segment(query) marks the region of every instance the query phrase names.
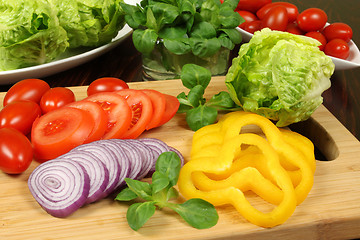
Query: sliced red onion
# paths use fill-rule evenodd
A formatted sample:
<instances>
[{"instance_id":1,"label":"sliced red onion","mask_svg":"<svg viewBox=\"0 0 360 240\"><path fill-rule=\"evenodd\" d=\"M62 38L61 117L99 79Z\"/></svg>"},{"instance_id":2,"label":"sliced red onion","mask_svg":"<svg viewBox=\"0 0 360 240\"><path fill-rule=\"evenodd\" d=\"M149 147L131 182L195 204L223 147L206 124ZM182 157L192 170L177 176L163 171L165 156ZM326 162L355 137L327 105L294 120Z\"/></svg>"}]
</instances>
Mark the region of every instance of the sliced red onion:
<instances>
[{"instance_id":1,"label":"sliced red onion","mask_svg":"<svg viewBox=\"0 0 360 240\"><path fill-rule=\"evenodd\" d=\"M33 196L42 208L51 215L55 217L67 217L83 205L87 199L90 187L90 179L85 169L79 163L66 159L55 159L46 162L40 165L33 171L29 177L28 182L29 189Z\"/></svg>"},{"instance_id":2,"label":"sliced red onion","mask_svg":"<svg viewBox=\"0 0 360 240\"><path fill-rule=\"evenodd\" d=\"M121 169L118 161L114 160L116 159L116 157L112 150L111 152L107 147L103 145L98 143L99 141L95 141L90 143L81 145L77 147L70 151L79 150L89 152L93 154L99 158L105 165L109 172L109 180L106 188L104 191L104 197L111 193L115 188L119 181ZM105 140L100 140L100 141L104 141Z\"/></svg>"},{"instance_id":3,"label":"sliced red onion","mask_svg":"<svg viewBox=\"0 0 360 240\"><path fill-rule=\"evenodd\" d=\"M84 151L77 150L73 150L61 156L60 158L65 158L80 163L84 167L87 172L89 176L90 182L90 188L88 197L85 203L88 204L94 202L103 198L104 197L104 193L109 181L109 172L104 163L97 157L93 153Z\"/></svg>"},{"instance_id":4,"label":"sliced red onion","mask_svg":"<svg viewBox=\"0 0 360 240\"><path fill-rule=\"evenodd\" d=\"M142 154L142 165L141 170L138 175L137 178L138 179L143 179L148 173L151 169L154 157L154 153L150 147L145 144L145 143L138 140L132 139L128 139L127 142L128 142L137 148Z\"/></svg>"},{"instance_id":5,"label":"sliced red onion","mask_svg":"<svg viewBox=\"0 0 360 240\"><path fill-rule=\"evenodd\" d=\"M125 184L125 178L129 176L130 172L130 162L127 156L123 150L114 142L110 140L101 140L97 142L97 143L102 145L112 151L115 157L114 161L117 161L119 165L120 169L118 182L116 184L114 188L114 190Z\"/></svg>"},{"instance_id":6,"label":"sliced red onion","mask_svg":"<svg viewBox=\"0 0 360 240\"><path fill-rule=\"evenodd\" d=\"M144 143L153 150L154 156L152 166L149 172L148 173L147 177L150 177L155 171L155 169L156 161L161 153L169 151L169 147L166 143L159 139L153 138L140 138L139 141Z\"/></svg>"}]
</instances>

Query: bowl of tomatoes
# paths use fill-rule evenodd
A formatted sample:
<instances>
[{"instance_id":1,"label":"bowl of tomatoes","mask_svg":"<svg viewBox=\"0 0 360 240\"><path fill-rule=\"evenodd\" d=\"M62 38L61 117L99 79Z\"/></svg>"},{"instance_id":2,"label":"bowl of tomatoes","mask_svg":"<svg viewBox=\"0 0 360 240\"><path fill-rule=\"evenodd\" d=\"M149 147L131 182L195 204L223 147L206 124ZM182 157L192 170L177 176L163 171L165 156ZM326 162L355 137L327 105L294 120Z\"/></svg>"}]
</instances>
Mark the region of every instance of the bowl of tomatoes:
<instances>
[{"instance_id":1,"label":"bowl of tomatoes","mask_svg":"<svg viewBox=\"0 0 360 240\"><path fill-rule=\"evenodd\" d=\"M295 5L287 2L272 2L272 0L241 0L235 10L244 18L245 22L239 25L238 29L241 33L244 41L249 41L252 37L254 32L265 28L269 28L273 30L284 31L317 39L321 44L318 48L331 58L335 65L335 70L343 70L355 68L360 66L360 53L358 48L352 39L353 33L352 28L345 23L339 22L329 23L327 15L324 11L318 8L308 8L301 12L298 9Z\"/></svg>"}]
</instances>

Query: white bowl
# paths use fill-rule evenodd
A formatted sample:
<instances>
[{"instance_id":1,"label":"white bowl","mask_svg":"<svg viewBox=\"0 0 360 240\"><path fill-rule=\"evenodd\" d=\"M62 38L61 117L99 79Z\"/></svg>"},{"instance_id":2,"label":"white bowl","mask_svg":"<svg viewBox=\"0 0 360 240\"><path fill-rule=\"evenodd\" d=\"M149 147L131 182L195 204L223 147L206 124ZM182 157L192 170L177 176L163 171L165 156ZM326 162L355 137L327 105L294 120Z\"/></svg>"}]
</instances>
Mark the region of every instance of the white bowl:
<instances>
[{"instance_id":1,"label":"white bowl","mask_svg":"<svg viewBox=\"0 0 360 240\"><path fill-rule=\"evenodd\" d=\"M360 67L360 52L358 48L355 43L351 40L349 43L350 53L349 57L345 60L338 58L334 57L330 57L335 65L335 70L345 70ZM240 28L236 28L241 32L242 36L244 42L248 42L252 37L254 35Z\"/></svg>"}]
</instances>

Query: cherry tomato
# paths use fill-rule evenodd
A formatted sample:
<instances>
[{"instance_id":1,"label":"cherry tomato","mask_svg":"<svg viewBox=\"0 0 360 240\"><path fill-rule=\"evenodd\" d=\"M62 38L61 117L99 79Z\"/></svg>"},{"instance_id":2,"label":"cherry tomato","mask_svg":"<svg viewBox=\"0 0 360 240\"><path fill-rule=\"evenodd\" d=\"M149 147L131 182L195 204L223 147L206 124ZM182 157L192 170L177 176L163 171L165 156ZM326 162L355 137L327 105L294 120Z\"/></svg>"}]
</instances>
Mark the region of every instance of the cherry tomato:
<instances>
[{"instance_id":1,"label":"cherry tomato","mask_svg":"<svg viewBox=\"0 0 360 240\"><path fill-rule=\"evenodd\" d=\"M88 96L92 95L96 93L103 92L112 92L117 91L123 89L128 89L129 87L126 82L118 78L110 77L103 77L105 78L101 78L97 79L91 83L87 89L87 94Z\"/></svg>"},{"instance_id":2,"label":"cherry tomato","mask_svg":"<svg viewBox=\"0 0 360 240\"><path fill-rule=\"evenodd\" d=\"M178 111L180 104L179 100L175 97L171 95L165 94L164 95L166 99L166 104L165 111L159 125L162 125L166 123L173 118L177 111Z\"/></svg>"},{"instance_id":3,"label":"cherry tomato","mask_svg":"<svg viewBox=\"0 0 360 240\"><path fill-rule=\"evenodd\" d=\"M66 107L71 107L81 109L86 111L89 112L94 121L94 127L91 132L88 138L83 142L86 143L94 141L99 140L102 138L106 131L108 126L108 115L105 111L99 104L95 103L96 102L81 100L83 101L77 101L66 105Z\"/></svg>"},{"instance_id":4,"label":"cherry tomato","mask_svg":"<svg viewBox=\"0 0 360 240\"><path fill-rule=\"evenodd\" d=\"M46 92L45 92L40 101L40 107L42 111L44 114L59 108L65 106L65 105L75 101L75 96L73 92L68 88L64 87L56 87L50 89Z\"/></svg>"},{"instance_id":5,"label":"cherry tomato","mask_svg":"<svg viewBox=\"0 0 360 240\"><path fill-rule=\"evenodd\" d=\"M272 2L272 0L240 0L237 6L236 10L242 10L249 11L255 14L257 11L258 10L265 5Z\"/></svg>"},{"instance_id":6,"label":"cherry tomato","mask_svg":"<svg viewBox=\"0 0 360 240\"><path fill-rule=\"evenodd\" d=\"M353 33L352 28L348 25L347 24L338 22L339 23L333 23L329 25L324 28L323 33L328 41L332 40L337 38L342 39L347 42L348 42L352 39Z\"/></svg>"},{"instance_id":7,"label":"cherry tomato","mask_svg":"<svg viewBox=\"0 0 360 240\"><path fill-rule=\"evenodd\" d=\"M10 127L16 129L21 132L25 135L29 134L31 130L33 122L35 121L35 119L41 116L41 109L37 103L30 101L20 100L18 101L14 101L6 105L0 112L0 128L5 127Z\"/></svg>"},{"instance_id":8,"label":"cherry tomato","mask_svg":"<svg viewBox=\"0 0 360 240\"><path fill-rule=\"evenodd\" d=\"M326 44L324 50L325 54L330 56L335 57L342 59L347 59L350 53L348 43L341 39L333 39Z\"/></svg>"},{"instance_id":9,"label":"cherry tomato","mask_svg":"<svg viewBox=\"0 0 360 240\"><path fill-rule=\"evenodd\" d=\"M292 22L295 21L298 15L299 14L298 9L295 5L287 2L275 2L267 4L266 5L259 9L256 13L256 14L259 19L263 19L266 14L272 7L277 6L284 6L286 9L288 13L288 22Z\"/></svg>"},{"instance_id":10,"label":"cherry tomato","mask_svg":"<svg viewBox=\"0 0 360 240\"><path fill-rule=\"evenodd\" d=\"M246 23L244 27L244 30L248 32L253 34L255 32L261 29L261 21L259 20L254 20L256 21L248 22Z\"/></svg>"},{"instance_id":11,"label":"cherry tomato","mask_svg":"<svg viewBox=\"0 0 360 240\"><path fill-rule=\"evenodd\" d=\"M288 15L287 11L285 7L280 5L276 5L278 6L273 6L265 15L261 21L261 29L267 27L273 30L284 31L285 31L288 23Z\"/></svg>"},{"instance_id":12,"label":"cherry tomato","mask_svg":"<svg viewBox=\"0 0 360 240\"><path fill-rule=\"evenodd\" d=\"M0 169L4 172L10 174L18 174L24 172L30 165L32 161L33 157L33 153L32 146L28 138L16 129L10 128L0 128Z\"/></svg>"},{"instance_id":13,"label":"cherry tomato","mask_svg":"<svg viewBox=\"0 0 360 240\"><path fill-rule=\"evenodd\" d=\"M113 92L103 92L101 93L97 93L90 96L84 99L86 101L91 101L96 103L104 109L108 116L108 120L106 132L102 138L105 139L118 138L122 138L129 128L131 122L132 116L132 111L124 98Z\"/></svg>"},{"instance_id":14,"label":"cherry tomato","mask_svg":"<svg viewBox=\"0 0 360 240\"><path fill-rule=\"evenodd\" d=\"M3 102L3 106L6 106L8 103L19 100L29 100L35 102L39 104L41 98L44 93L50 89L50 87L48 83L42 80L38 79L25 79L16 83L9 89L4 98Z\"/></svg>"},{"instance_id":15,"label":"cherry tomato","mask_svg":"<svg viewBox=\"0 0 360 240\"><path fill-rule=\"evenodd\" d=\"M327 14L322 10L318 8L310 8L305 10L298 15L297 20L296 20L299 27L301 29L306 32L317 31L322 29L325 25L327 21Z\"/></svg>"},{"instance_id":16,"label":"cherry tomato","mask_svg":"<svg viewBox=\"0 0 360 240\"><path fill-rule=\"evenodd\" d=\"M251 12L247 11L239 10L241 11L237 11L244 19L246 21L239 25L240 28L244 29L245 25L247 22L251 22L257 20L258 20L257 16Z\"/></svg>"},{"instance_id":17,"label":"cherry tomato","mask_svg":"<svg viewBox=\"0 0 360 240\"><path fill-rule=\"evenodd\" d=\"M125 89L115 92L123 97L128 103L132 111L132 118L130 126L128 130L124 135L123 138L130 139L135 139L144 131L151 120L153 112L151 99L144 93L140 90L130 89Z\"/></svg>"},{"instance_id":18,"label":"cherry tomato","mask_svg":"<svg viewBox=\"0 0 360 240\"><path fill-rule=\"evenodd\" d=\"M35 158L41 162L55 158L69 151L75 147L84 143L89 136L94 126L94 120L87 111L80 109L68 107L63 107L49 112L43 115L34 122L31 133L31 139L33 146Z\"/></svg>"},{"instance_id":19,"label":"cherry tomato","mask_svg":"<svg viewBox=\"0 0 360 240\"><path fill-rule=\"evenodd\" d=\"M323 51L325 47L325 46L327 43L327 41L325 37L322 33L318 32L309 32L304 35L315 39L319 41L322 44L319 47L320 50Z\"/></svg>"},{"instance_id":20,"label":"cherry tomato","mask_svg":"<svg viewBox=\"0 0 360 240\"><path fill-rule=\"evenodd\" d=\"M165 111L166 103L166 99L164 95L160 92L155 90L149 89L143 89L142 92L143 92L151 99L153 111L151 120L150 121L146 127L146 130L148 130L159 126L160 122Z\"/></svg>"},{"instance_id":21,"label":"cherry tomato","mask_svg":"<svg viewBox=\"0 0 360 240\"><path fill-rule=\"evenodd\" d=\"M290 22L292 23L288 23L288 24L285 31L286 31L293 34L300 35L304 35L304 32L298 27L296 22Z\"/></svg>"}]
</instances>

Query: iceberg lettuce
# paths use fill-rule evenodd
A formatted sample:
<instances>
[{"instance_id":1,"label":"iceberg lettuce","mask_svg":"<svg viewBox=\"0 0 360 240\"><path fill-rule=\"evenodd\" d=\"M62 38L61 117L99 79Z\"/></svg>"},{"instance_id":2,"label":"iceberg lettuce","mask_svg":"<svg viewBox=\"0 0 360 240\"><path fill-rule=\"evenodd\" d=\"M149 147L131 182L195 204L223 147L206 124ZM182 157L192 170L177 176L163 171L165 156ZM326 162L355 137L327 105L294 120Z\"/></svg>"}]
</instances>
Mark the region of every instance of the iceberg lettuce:
<instances>
[{"instance_id":1,"label":"iceberg lettuce","mask_svg":"<svg viewBox=\"0 0 360 240\"><path fill-rule=\"evenodd\" d=\"M231 97L243 110L253 112L259 114L277 122L276 124L279 128L290 124L308 119L318 106L322 104L323 100L321 94L331 86L330 78L334 71L334 65L331 59L318 49L318 45L320 44L317 40L303 36L295 35L285 32L273 31L269 29L264 29L255 33L251 40L241 46L238 57L234 58L232 64L227 73L225 82Z\"/></svg>"}]
</instances>

